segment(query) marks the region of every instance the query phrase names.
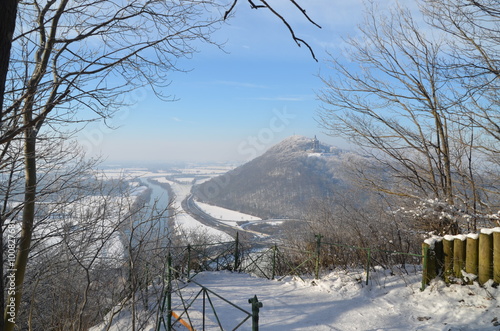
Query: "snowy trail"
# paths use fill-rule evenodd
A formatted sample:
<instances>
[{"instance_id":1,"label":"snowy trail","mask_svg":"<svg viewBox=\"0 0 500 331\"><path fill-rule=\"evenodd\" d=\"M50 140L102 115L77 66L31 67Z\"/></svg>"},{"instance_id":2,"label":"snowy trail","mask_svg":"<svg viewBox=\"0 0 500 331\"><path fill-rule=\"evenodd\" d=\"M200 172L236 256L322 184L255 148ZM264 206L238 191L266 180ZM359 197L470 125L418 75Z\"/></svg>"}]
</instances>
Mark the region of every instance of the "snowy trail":
<instances>
[{"instance_id":1,"label":"snowy trail","mask_svg":"<svg viewBox=\"0 0 500 331\"><path fill-rule=\"evenodd\" d=\"M411 330L438 330L442 331L475 330L500 330L492 322L500 313L498 302L490 297L486 290L475 286L467 286L453 285L448 287L441 283L436 283L421 293L420 288L420 274L404 277L387 275L385 287L374 284L367 286L352 277L336 273L332 273L320 280L309 279L305 282L288 277L281 281L263 279L244 274L225 272L206 272L196 276L196 281L242 307L250 308L247 300L255 295L264 305L260 312L260 330L286 331L291 330L312 330L316 331L335 330L349 331L360 330L372 331ZM499 293L498 289L488 288L489 292ZM227 321L232 318L225 315Z\"/></svg>"}]
</instances>

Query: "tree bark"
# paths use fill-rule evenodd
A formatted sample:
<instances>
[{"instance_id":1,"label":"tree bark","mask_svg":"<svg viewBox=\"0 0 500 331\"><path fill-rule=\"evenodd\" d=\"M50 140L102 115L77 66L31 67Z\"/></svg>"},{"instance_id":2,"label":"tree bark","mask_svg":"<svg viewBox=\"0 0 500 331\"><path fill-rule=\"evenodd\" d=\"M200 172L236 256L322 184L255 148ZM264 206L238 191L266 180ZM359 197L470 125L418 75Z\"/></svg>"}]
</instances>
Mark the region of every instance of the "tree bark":
<instances>
[{"instance_id":1,"label":"tree bark","mask_svg":"<svg viewBox=\"0 0 500 331\"><path fill-rule=\"evenodd\" d=\"M15 281L15 292L6 299L8 303L12 301L15 303L14 319L8 314L9 310L5 308L4 318L5 324L4 331L13 331L15 327L15 320L19 315L19 309L22 296L22 289L31 245L33 228L35 213L35 203L37 183L36 154L36 129L30 126L26 131L24 141L25 187L24 207L23 211L21 235L20 234L19 246L14 267ZM25 111L24 118L25 122L31 120L31 111Z\"/></svg>"},{"instance_id":2,"label":"tree bark","mask_svg":"<svg viewBox=\"0 0 500 331\"><path fill-rule=\"evenodd\" d=\"M9 64L11 47L13 35L15 29L15 25L17 12L17 0L3 0L0 12L0 127L3 119L1 115L3 111L3 104L6 80Z\"/></svg>"},{"instance_id":3,"label":"tree bark","mask_svg":"<svg viewBox=\"0 0 500 331\"><path fill-rule=\"evenodd\" d=\"M3 124L3 109L4 97L7 74L9 67L11 46L16 23L17 9L18 4L17 0L5 0L1 2L0 13L0 130ZM4 277L3 259L0 265L0 276L3 278L0 281L0 306L0 311L4 312L5 308L4 294L5 292L4 280L3 282ZM0 235L0 252L1 256L4 256L3 247L3 236ZM0 321L0 330L5 330L5 321L2 314Z\"/></svg>"}]
</instances>

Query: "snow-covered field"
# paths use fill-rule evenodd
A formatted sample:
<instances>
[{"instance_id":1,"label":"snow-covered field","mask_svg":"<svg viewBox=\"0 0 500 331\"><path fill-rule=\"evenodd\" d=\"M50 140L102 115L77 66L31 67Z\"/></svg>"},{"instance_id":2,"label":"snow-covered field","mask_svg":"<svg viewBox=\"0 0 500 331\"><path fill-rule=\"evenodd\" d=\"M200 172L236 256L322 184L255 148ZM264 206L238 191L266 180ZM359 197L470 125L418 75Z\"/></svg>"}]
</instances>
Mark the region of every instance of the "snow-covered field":
<instances>
[{"instance_id":1,"label":"snow-covered field","mask_svg":"<svg viewBox=\"0 0 500 331\"><path fill-rule=\"evenodd\" d=\"M247 301L256 295L263 306L260 310L259 330L279 331L298 330L324 331L329 330L355 331L422 330L463 331L468 330L499 330L500 307L497 298L500 293L500 289L489 286L482 288L476 285L455 285L447 286L441 281L434 282L423 291L420 290L421 274L393 275L386 271L380 270L372 274L372 280L367 287L363 280L363 273L332 272L319 280L309 279L302 280L292 277L286 277L282 281L259 278L250 275L227 272L206 272L196 275L195 281L242 308L251 311L251 306ZM212 294L211 298L224 329L232 329L246 316ZM200 289L196 284L190 283L181 292L184 298L192 298ZM173 311L178 314L182 314L182 307L174 297ZM111 328L112 331L127 330L127 321L122 319L119 328ZM238 330L250 330L252 322L248 321ZM199 326L200 321L192 320L195 329L200 330ZM191 311L190 316L194 317L199 316L201 312ZM145 330L155 330L154 321ZM201 306L202 302L198 302L192 307ZM214 330L218 328L208 327L207 330ZM206 324L213 325L213 319ZM187 330L181 326L178 330Z\"/></svg>"},{"instance_id":2,"label":"snow-covered field","mask_svg":"<svg viewBox=\"0 0 500 331\"><path fill-rule=\"evenodd\" d=\"M244 221L260 221L261 218L247 214L224 208L217 206L212 205L198 201L195 201L196 204L202 211L226 224L233 226L238 226L237 222Z\"/></svg>"}]
</instances>

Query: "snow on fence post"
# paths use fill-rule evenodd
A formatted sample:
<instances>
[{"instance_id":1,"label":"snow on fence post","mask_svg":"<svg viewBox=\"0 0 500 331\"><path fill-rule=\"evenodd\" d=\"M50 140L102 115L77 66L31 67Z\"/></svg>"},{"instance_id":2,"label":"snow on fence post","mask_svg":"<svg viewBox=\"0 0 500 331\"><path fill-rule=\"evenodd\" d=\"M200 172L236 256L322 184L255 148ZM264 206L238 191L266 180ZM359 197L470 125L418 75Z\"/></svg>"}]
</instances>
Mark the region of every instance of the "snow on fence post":
<instances>
[{"instance_id":1,"label":"snow on fence post","mask_svg":"<svg viewBox=\"0 0 500 331\"><path fill-rule=\"evenodd\" d=\"M460 235L458 236L454 236L453 245L453 273L454 277L459 279L463 278L462 270L463 270L465 266L466 252L466 247L465 243L466 237L465 235Z\"/></svg>"},{"instance_id":2,"label":"snow on fence post","mask_svg":"<svg viewBox=\"0 0 500 331\"><path fill-rule=\"evenodd\" d=\"M500 284L500 226L492 229L481 229L480 234L456 235L446 235L443 237L433 237L425 240L423 246L423 253L424 257L423 264L424 271L422 285L427 284L433 278L441 275L446 283L451 283L458 279L464 280L471 285L476 278L480 285L483 285L491 279L495 284Z\"/></svg>"},{"instance_id":3,"label":"snow on fence post","mask_svg":"<svg viewBox=\"0 0 500 331\"><path fill-rule=\"evenodd\" d=\"M488 280L492 278L493 270L492 271L493 255L493 242L491 232L490 230L482 229L479 235L479 249L478 272L478 281L480 285L485 284Z\"/></svg>"},{"instance_id":4,"label":"snow on fence post","mask_svg":"<svg viewBox=\"0 0 500 331\"><path fill-rule=\"evenodd\" d=\"M476 234L468 234L466 241L466 251L465 270L467 274L474 275L478 275L478 263L479 255L478 240L479 236ZM472 285L473 279L469 278L468 283Z\"/></svg>"},{"instance_id":5,"label":"snow on fence post","mask_svg":"<svg viewBox=\"0 0 500 331\"><path fill-rule=\"evenodd\" d=\"M443 252L444 256L443 273L443 277L446 283L450 283L450 278L453 274L453 269L454 247L454 237L450 235L448 235L443 237Z\"/></svg>"},{"instance_id":6,"label":"snow on fence post","mask_svg":"<svg viewBox=\"0 0 500 331\"><path fill-rule=\"evenodd\" d=\"M493 229L493 281L498 284L500 284L500 228L497 228Z\"/></svg>"}]
</instances>

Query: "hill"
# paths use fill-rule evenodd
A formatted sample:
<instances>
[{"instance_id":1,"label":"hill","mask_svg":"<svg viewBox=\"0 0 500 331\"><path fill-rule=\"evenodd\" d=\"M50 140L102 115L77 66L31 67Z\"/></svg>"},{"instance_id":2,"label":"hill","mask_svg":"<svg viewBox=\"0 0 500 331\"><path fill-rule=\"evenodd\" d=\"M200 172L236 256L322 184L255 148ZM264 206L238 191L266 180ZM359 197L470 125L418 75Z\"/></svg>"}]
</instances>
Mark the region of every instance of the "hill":
<instances>
[{"instance_id":1,"label":"hill","mask_svg":"<svg viewBox=\"0 0 500 331\"><path fill-rule=\"evenodd\" d=\"M317 142L315 144L313 139L301 136L292 136L272 147L262 155L221 176L212 179L194 187L193 192L196 198L200 201L264 218L301 218L303 212L308 206L311 199L330 197L341 192L346 189L347 185L342 179L342 165L353 157L359 157L354 153Z\"/></svg>"}]
</instances>

